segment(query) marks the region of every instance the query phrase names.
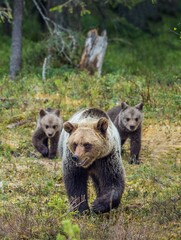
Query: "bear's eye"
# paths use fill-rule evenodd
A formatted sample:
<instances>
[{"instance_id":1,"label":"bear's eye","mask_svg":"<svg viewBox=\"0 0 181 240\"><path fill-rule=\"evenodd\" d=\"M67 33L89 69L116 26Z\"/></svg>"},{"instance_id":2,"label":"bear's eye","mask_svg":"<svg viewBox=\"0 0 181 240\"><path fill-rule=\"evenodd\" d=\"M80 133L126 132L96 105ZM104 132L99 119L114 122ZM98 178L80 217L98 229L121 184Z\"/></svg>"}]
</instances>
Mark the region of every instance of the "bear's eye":
<instances>
[{"instance_id":1,"label":"bear's eye","mask_svg":"<svg viewBox=\"0 0 181 240\"><path fill-rule=\"evenodd\" d=\"M138 118L135 118L136 123L138 120Z\"/></svg>"},{"instance_id":2,"label":"bear's eye","mask_svg":"<svg viewBox=\"0 0 181 240\"><path fill-rule=\"evenodd\" d=\"M45 126L47 130L49 127L48 125Z\"/></svg>"},{"instance_id":3,"label":"bear's eye","mask_svg":"<svg viewBox=\"0 0 181 240\"><path fill-rule=\"evenodd\" d=\"M90 151L92 146L90 143L86 143L83 145L86 151Z\"/></svg>"},{"instance_id":4,"label":"bear's eye","mask_svg":"<svg viewBox=\"0 0 181 240\"><path fill-rule=\"evenodd\" d=\"M77 148L77 143L73 143L72 146L72 147L75 152L76 146Z\"/></svg>"},{"instance_id":5,"label":"bear's eye","mask_svg":"<svg viewBox=\"0 0 181 240\"><path fill-rule=\"evenodd\" d=\"M130 118L126 118L127 121L130 121Z\"/></svg>"},{"instance_id":6,"label":"bear's eye","mask_svg":"<svg viewBox=\"0 0 181 240\"><path fill-rule=\"evenodd\" d=\"M53 129L56 129L57 126L55 125L53 125Z\"/></svg>"}]
</instances>

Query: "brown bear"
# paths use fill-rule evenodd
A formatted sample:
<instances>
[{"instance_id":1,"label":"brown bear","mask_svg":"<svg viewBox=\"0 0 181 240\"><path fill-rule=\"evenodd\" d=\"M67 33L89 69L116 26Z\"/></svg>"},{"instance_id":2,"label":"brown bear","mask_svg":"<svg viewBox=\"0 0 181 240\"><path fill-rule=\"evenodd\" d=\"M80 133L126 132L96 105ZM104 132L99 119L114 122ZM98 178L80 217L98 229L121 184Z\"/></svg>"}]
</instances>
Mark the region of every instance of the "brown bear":
<instances>
[{"instance_id":1,"label":"brown bear","mask_svg":"<svg viewBox=\"0 0 181 240\"><path fill-rule=\"evenodd\" d=\"M41 109L39 113L39 118L37 122L37 127L34 133L32 138L32 142L35 148L41 153L43 157L47 157L51 159L55 157L56 156L58 143L59 138L61 131L63 127L63 121L60 115L60 110L56 109L55 111L49 108L46 110ZM51 146L48 146L48 140L50 141L49 145Z\"/></svg>"},{"instance_id":2,"label":"brown bear","mask_svg":"<svg viewBox=\"0 0 181 240\"><path fill-rule=\"evenodd\" d=\"M105 112L96 108L88 108L77 113L68 121L64 123L62 132L59 141L58 150L63 161L63 176L66 189L70 203L71 209L77 210L81 213L89 209L87 191L88 176L91 177L96 191L97 197L95 201L93 202L91 210L96 213L102 213L110 211L113 208L117 208L124 190L125 182L125 176L121 158L121 152L120 139L118 131Z\"/></svg>"},{"instance_id":3,"label":"brown bear","mask_svg":"<svg viewBox=\"0 0 181 240\"><path fill-rule=\"evenodd\" d=\"M141 147L141 134L143 115L142 111L143 109L143 103L140 103L135 106L134 107L130 106L124 102L122 102L121 105L115 107L109 110L107 113L117 128L120 135L121 140L121 144L122 146L129 137L130 141L130 149L131 147L130 154L130 163L133 164L133 163L138 164L140 163L139 159L139 155Z\"/></svg>"}]
</instances>

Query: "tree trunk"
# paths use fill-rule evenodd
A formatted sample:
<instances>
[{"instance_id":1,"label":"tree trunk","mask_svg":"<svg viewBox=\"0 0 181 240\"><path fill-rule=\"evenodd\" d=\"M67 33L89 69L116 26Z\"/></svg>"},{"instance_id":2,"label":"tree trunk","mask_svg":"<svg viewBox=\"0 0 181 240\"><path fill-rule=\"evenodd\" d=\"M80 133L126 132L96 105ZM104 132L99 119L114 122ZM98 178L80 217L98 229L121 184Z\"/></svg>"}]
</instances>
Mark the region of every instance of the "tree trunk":
<instances>
[{"instance_id":1,"label":"tree trunk","mask_svg":"<svg viewBox=\"0 0 181 240\"><path fill-rule=\"evenodd\" d=\"M14 4L13 19L12 39L12 48L11 52L10 69L10 78L13 80L20 69L21 65L21 61L22 43L22 29L23 11L23 0L14 0Z\"/></svg>"},{"instance_id":2,"label":"tree trunk","mask_svg":"<svg viewBox=\"0 0 181 240\"><path fill-rule=\"evenodd\" d=\"M106 31L103 31L101 35L102 36L99 36L96 29L93 29L88 32L87 38L85 44L84 50L81 58L80 65L80 69L87 69L92 76L97 71L100 76L101 74L103 61L104 57L107 47L107 35Z\"/></svg>"}]
</instances>

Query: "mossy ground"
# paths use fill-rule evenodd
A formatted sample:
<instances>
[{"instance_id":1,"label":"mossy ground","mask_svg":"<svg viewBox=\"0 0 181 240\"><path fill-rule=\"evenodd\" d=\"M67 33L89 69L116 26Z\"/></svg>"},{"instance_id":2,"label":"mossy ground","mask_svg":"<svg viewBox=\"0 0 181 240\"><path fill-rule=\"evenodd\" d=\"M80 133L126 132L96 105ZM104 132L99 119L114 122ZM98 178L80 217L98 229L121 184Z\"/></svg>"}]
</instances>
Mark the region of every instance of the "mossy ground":
<instances>
[{"instance_id":1,"label":"mossy ground","mask_svg":"<svg viewBox=\"0 0 181 240\"><path fill-rule=\"evenodd\" d=\"M179 87L176 83L171 86L165 86L149 84L145 81L140 82L136 79L130 81L119 75L105 75L101 77L92 77L84 73L66 73L59 77L50 78L43 82L38 78L31 76L19 79L15 82L9 81L7 77L2 80L1 89L2 97L1 101L0 140L0 233L1 239L112 239L116 240L121 239L160 239L179 239L181 232L179 220L181 216L180 184L181 134L181 127L179 123L180 115L179 116L180 104ZM128 164L129 154L129 142L124 147L123 161L126 172L126 187L120 207L106 214L76 217L67 211L69 206L62 178L61 159L48 160L43 158L34 149L31 142L32 134L35 128L39 110L46 107L61 108L62 115L65 121L78 109L89 106L95 106L107 110L122 100L135 104L143 100L145 104L144 109L144 116L141 158L141 164L137 166ZM89 184L90 203L94 199L95 194L91 184ZM12 124L24 121L22 125L16 126Z\"/></svg>"}]
</instances>

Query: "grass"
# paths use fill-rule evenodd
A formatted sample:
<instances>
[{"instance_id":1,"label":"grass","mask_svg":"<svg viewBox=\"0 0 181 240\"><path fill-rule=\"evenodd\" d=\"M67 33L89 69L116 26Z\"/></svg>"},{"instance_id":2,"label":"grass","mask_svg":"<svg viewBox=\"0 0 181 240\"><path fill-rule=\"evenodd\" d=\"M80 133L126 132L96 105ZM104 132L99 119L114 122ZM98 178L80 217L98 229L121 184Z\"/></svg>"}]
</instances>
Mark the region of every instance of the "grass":
<instances>
[{"instance_id":1,"label":"grass","mask_svg":"<svg viewBox=\"0 0 181 240\"><path fill-rule=\"evenodd\" d=\"M155 34L153 36L143 33L128 26L128 31L124 25L122 31L124 35L116 39L110 35L108 48L105 58L102 77L90 76L83 72L63 66L58 68L52 65L51 69L47 69L47 77L46 81L41 81L41 70L43 59L46 54L43 49L43 42L36 43L28 39L24 39L23 70L15 81L10 81L8 77L8 69L10 49L10 41L7 37L1 36L2 44L0 51L1 58L0 63L0 168L0 238L4 240L18 239L53 239L60 240L67 239L76 240L80 239L89 240L100 239L127 240L180 240L181 228L179 221L181 216L180 175L181 144L180 137L180 114L181 110L180 81L180 71L181 61L180 40L173 34L168 31L170 27L176 26L175 19L167 18L162 23L152 26ZM63 119L67 120L71 115L81 108L95 106L107 110L121 101L125 101L133 105L144 101L144 116L141 158L142 165L136 166L128 164L129 154L129 142L124 146L123 161L126 172L126 188L119 208L106 214L76 217L68 212L69 205L62 179L61 159L52 160L44 159L34 149L31 142L32 134L36 126L36 122L40 108L60 108ZM90 182L89 187L90 203L94 199L95 193ZM15 124L24 120L24 124L16 126Z\"/></svg>"},{"instance_id":2,"label":"grass","mask_svg":"<svg viewBox=\"0 0 181 240\"><path fill-rule=\"evenodd\" d=\"M179 219L180 215L180 139L179 135L180 129L179 121L180 97L177 83L170 86L156 86L147 84L146 79L140 83L135 76L135 80L129 80L119 75L108 74L101 77L91 77L84 73L65 73L60 77L56 76L43 82L39 78L30 75L12 82L5 77L1 82L1 94L2 98L0 112L1 110L0 131L1 135L0 150L0 180L1 184L0 191L0 239L100 239L111 238L115 240L120 239L179 239L180 233ZM123 158L126 171L126 189L120 207L107 214L86 216L75 218L68 211L68 202L62 179L61 160L57 159L53 160L43 159L34 149L31 143L31 137L36 125L39 109L49 107L60 108L64 120L68 119L74 112L83 107L90 106L96 106L106 110L112 107L120 100L129 101L132 105L144 100L144 115L145 113L141 158L142 164L138 166L128 165L129 153L129 143L125 144ZM93 201L95 194L90 183L89 189L90 201ZM11 124L24 120L28 122L23 125L15 127Z\"/></svg>"}]
</instances>

